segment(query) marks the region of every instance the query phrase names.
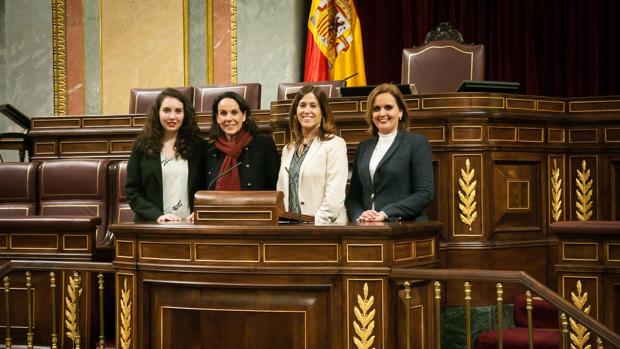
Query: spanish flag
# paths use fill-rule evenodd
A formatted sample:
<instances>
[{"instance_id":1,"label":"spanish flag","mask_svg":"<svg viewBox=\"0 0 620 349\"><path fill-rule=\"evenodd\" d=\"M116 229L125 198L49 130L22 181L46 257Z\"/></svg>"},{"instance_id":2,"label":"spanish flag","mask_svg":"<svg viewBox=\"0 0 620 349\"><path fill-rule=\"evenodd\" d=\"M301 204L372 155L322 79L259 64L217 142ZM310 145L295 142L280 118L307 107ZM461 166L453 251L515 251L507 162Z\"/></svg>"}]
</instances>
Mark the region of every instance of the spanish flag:
<instances>
[{"instance_id":1,"label":"spanish flag","mask_svg":"<svg viewBox=\"0 0 620 349\"><path fill-rule=\"evenodd\" d=\"M362 86L366 85L365 71L363 55L363 49L360 22L356 12L353 0L313 0L311 6L308 22L308 32L306 52L304 81L341 80L350 77L347 81L347 86Z\"/></svg>"}]
</instances>

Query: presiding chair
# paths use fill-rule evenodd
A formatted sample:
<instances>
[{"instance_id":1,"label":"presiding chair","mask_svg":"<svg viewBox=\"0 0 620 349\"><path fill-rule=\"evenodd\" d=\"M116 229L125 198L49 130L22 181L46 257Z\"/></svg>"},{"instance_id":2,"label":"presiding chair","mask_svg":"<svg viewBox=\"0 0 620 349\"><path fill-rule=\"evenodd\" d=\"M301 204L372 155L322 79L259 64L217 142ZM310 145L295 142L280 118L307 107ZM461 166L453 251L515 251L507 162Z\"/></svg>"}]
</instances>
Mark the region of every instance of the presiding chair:
<instances>
[{"instance_id":1,"label":"presiding chair","mask_svg":"<svg viewBox=\"0 0 620 349\"><path fill-rule=\"evenodd\" d=\"M194 107L196 112L206 112L211 111L213 103L216 97L225 92L235 92L246 100L251 110L252 109L260 109L261 105L261 83L240 83L242 84L226 85L212 85L195 87L193 101L194 99Z\"/></svg>"},{"instance_id":2,"label":"presiding chair","mask_svg":"<svg viewBox=\"0 0 620 349\"><path fill-rule=\"evenodd\" d=\"M147 114L155 101L157 97L165 88L132 88L130 94L130 101L129 114ZM180 87L174 88L187 97L191 104L193 101L193 92L194 88L190 86L188 87Z\"/></svg>"},{"instance_id":3,"label":"presiding chair","mask_svg":"<svg viewBox=\"0 0 620 349\"><path fill-rule=\"evenodd\" d=\"M309 85L313 85L318 87L325 92L328 98L339 97L340 95L339 89L342 87L346 87L346 81L342 80L331 80L329 81L305 82L283 83L278 83L277 100L281 100L292 99L297 92L304 86Z\"/></svg>"},{"instance_id":4,"label":"presiding chair","mask_svg":"<svg viewBox=\"0 0 620 349\"><path fill-rule=\"evenodd\" d=\"M404 49L402 56L402 65L401 82L405 84L415 84L420 94L444 93L456 92L463 80L484 80L485 59L484 52L484 45L473 45L465 44L462 35L448 23L441 23L436 29L428 33L422 46Z\"/></svg>"}]
</instances>

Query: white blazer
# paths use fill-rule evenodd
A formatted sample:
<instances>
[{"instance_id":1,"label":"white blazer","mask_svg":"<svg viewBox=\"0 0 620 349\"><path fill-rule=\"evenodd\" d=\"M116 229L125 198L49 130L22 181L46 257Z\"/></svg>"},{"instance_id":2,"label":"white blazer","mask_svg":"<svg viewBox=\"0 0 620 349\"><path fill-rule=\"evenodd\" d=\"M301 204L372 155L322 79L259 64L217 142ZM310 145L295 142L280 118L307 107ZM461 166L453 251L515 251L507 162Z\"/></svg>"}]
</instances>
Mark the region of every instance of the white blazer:
<instances>
[{"instance_id":1,"label":"white blazer","mask_svg":"<svg viewBox=\"0 0 620 349\"><path fill-rule=\"evenodd\" d=\"M347 223L346 210L344 204L346 193L346 185L348 173L348 164L346 142L340 137L335 136L325 141L320 141L317 137L312 143L301 165L298 192L302 214L313 215L317 224L336 222L341 223ZM289 178L288 171L294 152L294 145L290 144L282 149L282 158L276 190L284 192L284 204L288 212L289 200Z\"/></svg>"}]
</instances>

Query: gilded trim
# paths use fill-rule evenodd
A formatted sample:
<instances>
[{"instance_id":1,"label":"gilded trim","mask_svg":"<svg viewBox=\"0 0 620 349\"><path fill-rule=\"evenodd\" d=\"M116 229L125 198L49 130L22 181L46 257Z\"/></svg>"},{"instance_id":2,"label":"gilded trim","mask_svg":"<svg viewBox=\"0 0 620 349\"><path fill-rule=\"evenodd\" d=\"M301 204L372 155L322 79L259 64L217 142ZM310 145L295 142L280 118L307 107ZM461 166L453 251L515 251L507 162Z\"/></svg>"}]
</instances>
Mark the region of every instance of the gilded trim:
<instances>
[{"instance_id":1,"label":"gilded trim","mask_svg":"<svg viewBox=\"0 0 620 349\"><path fill-rule=\"evenodd\" d=\"M465 108L470 109L474 108L487 109L505 109L505 99L501 97L480 97L471 96L467 97L436 97L422 98L422 105L421 109L431 110L436 109L463 109ZM456 99L467 99L471 101L471 102L479 100L492 100L501 101L501 106L477 105L473 103L465 106L447 106L429 107L425 106L425 101L436 100L453 100Z\"/></svg>"},{"instance_id":2,"label":"gilded trim","mask_svg":"<svg viewBox=\"0 0 620 349\"><path fill-rule=\"evenodd\" d=\"M478 213L476 209L477 203L475 200L476 196L476 187L477 181L475 178L475 169L471 168L469 158L467 158L465 164L465 169L460 169L461 175L458 181L460 188L458 194L460 201L458 206L460 212L459 216L462 223L469 226L469 231L472 230L471 226L478 216Z\"/></svg>"},{"instance_id":3,"label":"gilded trim","mask_svg":"<svg viewBox=\"0 0 620 349\"><path fill-rule=\"evenodd\" d=\"M347 254L346 257L346 262L363 263L380 263L384 262L384 248L383 244L378 243L380 244L347 244L346 247ZM379 260L350 260L349 257L349 247L352 247L350 246L357 247L362 247L366 246L367 247L380 247L381 253L381 259Z\"/></svg>"},{"instance_id":4,"label":"gilded trim","mask_svg":"<svg viewBox=\"0 0 620 349\"><path fill-rule=\"evenodd\" d=\"M551 217L553 218L554 222L558 222L562 215L563 210L562 203L563 203L562 198L563 189L562 188L562 181L560 168L557 165L557 159L553 159L553 167L551 170L550 178L551 184L550 188L551 192L550 199Z\"/></svg>"},{"instance_id":5,"label":"gilded trim","mask_svg":"<svg viewBox=\"0 0 620 349\"><path fill-rule=\"evenodd\" d=\"M608 131L620 131L620 128L614 127L607 127L605 128L604 129L604 141L607 143L620 143L620 140L608 140L608 136L607 135Z\"/></svg>"},{"instance_id":6,"label":"gilded trim","mask_svg":"<svg viewBox=\"0 0 620 349\"><path fill-rule=\"evenodd\" d=\"M480 178L481 182L484 182L483 178L484 176L484 165L482 160L483 158L482 154L477 154L452 154L452 164L451 168L452 186L452 191L454 194L457 190L455 186L454 181L457 177L455 171L457 171L455 162L457 157L464 158L468 159L470 157L475 156L480 158ZM484 207L481 207L481 218L480 222L481 226L481 231L477 234L454 234L455 237L460 236L483 236L484 228L484 221L482 217L484 213ZM452 226L454 230L456 227L456 219L457 215L453 213L452 216ZM452 207L457 207L456 199L454 195L452 198ZM484 189L483 187L480 187L480 197L484 197L483 193Z\"/></svg>"},{"instance_id":7,"label":"gilded trim","mask_svg":"<svg viewBox=\"0 0 620 349\"><path fill-rule=\"evenodd\" d=\"M206 80L208 84L214 84L214 59L213 36L213 0L205 0L205 13L206 35L206 53L207 63L206 61L207 73Z\"/></svg>"},{"instance_id":8,"label":"gilded trim","mask_svg":"<svg viewBox=\"0 0 620 349\"><path fill-rule=\"evenodd\" d=\"M543 143L544 141L544 130L543 128L533 127L518 127L518 138L519 142L528 143ZM525 140L521 139L521 130L534 130L539 131L540 135L540 136L539 140Z\"/></svg>"},{"instance_id":9,"label":"gilded trim","mask_svg":"<svg viewBox=\"0 0 620 349\"><path fill-rule=\"evenodd\" d=\"M415 258L418 259L423 258L432 257L436 255L435 246L435 240L433 237L432 239L420 240L414 241L415 253ZM430 242L431 244L431 254L429 255L418 255L417 252L417 245L423 242Z\"/></svg>"},{"instance_id":10,"label":"gilded trim","mask_svg":"<svg viewBox=\"0 0 620 349\"><path fill-rule=\"evenodd\" d=\"M338 263L340 259L339 252L339 244L322 244L318 243L312 244L298 244L290 243L292 244L280 243L266 243L262 245L263 249L263 261L266 263ZM269 246L314 246L335 247L336 256L336 260L302 260L304 261L296 260L267 260L266 247Z\"/></svg>"},{"instance_id":11,"label":"gilded trim","mask_svg":"<svg viewBox=\"0 0 620 349\"><path fill-rule=\"evenodd\" d=\"M581 169L577 168L577 178L575 179L576 187L576 195L577 199L575 203L576 209L576 216L581 221L586 221L592 219L592 208L593 204L592 197L592 193L593 179L590 178L591 170L587 168L586 160L582 160Z\"/></svg>"},{"instance_id":12,"label":"gilded trim","mask_svg":"<svg viewBox=\"0 0 620 349\"><path fill-rule=\"evenodd\" d=\"M394 242L392 245L392 256L396 256L396 246L405 245L409 245L410 249L410 257L395 259L397 258L393 258L394 263L395 262L409 260L414 260L415 258L415 242L413 241L407 241L403 242Z\"/></svg>"},{"instance_id":13,"label":"gilded trim","mask_svg":"<svg viewBox=\"0 0 620 349\"><path fill-rule=\"evenodd\" d=\"M34 145L35 150L34 151L35 154L38 155L56 155L56 143L54 142L36 142ZM38 147L43 145L52 145L53 147L53 151L51 152L44 152L39 150Z\"/></svg>"},{"instance_id":14,"label":"gilded trim","mask_svg":"<svg viewBox=\"0 0 620 349\"><path fill-rule=\"evenodd\" d=\"M55 247L43 247L39 246L27 247L13 247L13 239L14 235L9 235L9 241L8 248L14 250L58 250L59 244L58 239L58 235L54 234L55 242ZM22 238L41 236L46 237L53 236L50 234L39 234L29 233L23 234L21 233L16 235ZM32 241L38 241L33 238Z\"/></svg>"},{"instance_id":15,"label":"gilded trim","mask_svg":"<svg viewBox=\"0 0 620 349\"><path fill-rule=\"evenodd\" d=\"M547 100L537 100L536 103L536 110L538 111L542 111L560 113L565 113L565 104L566 103L562 102ZM543 103L554 104L558 104L562 106L561 110L558 110L541 108L540 105L541 101Z\"/></svg>"},{"instance_id":16,"label":"gilded trim","mask_svg":"<svg viewBox=\"0 0 620 349\"><path fill-rule=\"evenodd\" d=\"M579 128L577 129L569 129L569 143L594 143L598 142L599 137L598 136L598 129L596 128L585 128L581 129ZM573 141L572 136L574 131L594 131L595 135L595 140L591 141L588 140L584 141Z\"/></svg>"},{"instance_id":17,"label":"gilded trim","mask_svg":"<svg viewBox=\"0 0 620 349\"><path fill-rule=\"evenodd\" d=\"M610 246L620 246L620 243L606 243L605 245L605 249L606 253L607 261L612 262L620 262L620 259L613 259L609 257L610 255Z\"/></svg>"},{"instance_id":18,"label":"gilded trim","mask_svg":"<svg viewBox=\"0 0 620 349\"><path fill-rule=\"evenodd\" d=\"M576 104L600 104L598 105L605 103L618 103L619 100L606 100L608 101L601 100L597 101L593 101L589 100L591 101L570 101L569 104L569 112L574 113L595 112L615 112L620 111L620 109L591 109L573 110L573 105Z\"/></svg>"},{"instance_id":19,"label":"gilded trim","mask_svg":"<svg viewBox=\"0 0 620 349\"><path fill-rule=\"evenodd\" d=\"M374 302L374 295L369 297L368 284L364 282L363 289L363 299L358 293L357 300L358 305L354 307L354 314L356 318L352 324L356 334L353 337L353 341L357 349L367 349L372 347L375 339L374 333L375 323L375 316L376 312L373 308Z\"/></svg>"},{"instance_id":20,"label":"gilded trim","mask_svg":"<svg viewBox=\"0 0 620 349\"><path fill-rule=\"evenodd\" d=\"M413 127L409 127L410 131L416 132L417 130L430 129L430 130L435 129L440 129L442 133L442 139L440 140L434 140L429 138L429 143L436 143L445 142L446 140L446 128L443 126L411 126Z\"/></svg>"},{"instance_id":21,"label":"gilded trim","mask_svg":"<svg viewBox=\"0 0 620 349\"><path fill-rule=\"evenodd\" d=\"M261 313L294 313L303 314L304 322L304 348L307 348L308 343L307 338L307 310L295 310L255 309L234 309L212 308L190 307L173 306L169 305L164 305L159 308L160 317L159 315L160 331L160 348L164 348L163 337L165 331L163 330L164 318L164 310L173 310L177 309L182 310L207 311L226 312L235 312L244 313L248 312Z\"/></svg>"},{"instance_id":22,"label":"gilded trim","mask_svg":"<svg viewBox=\"0 0 620 349\"><path fill-rule=\"evenodd\" d=\"M134 249L134 241L130 240L117 240L115 246L115 253L116 257L123 258L129 258L131 259L135 258ZM120 255L119 252L119 245L122 243L130 243L131 245L131 256L124 255Z\"/></svg>"},{"instance_id":23,"label":"gilded trim","mask_svg":"<svg viewBox=\"0 0 620 349\"><path fill-rule=\"evenodd\" d=\"M529 181L519 180L507 180L506 204L506 208L509 210L528 210L530 207L530 183ZM509 198L510 196L510 183L526 183L527 185L527 206L525 207L511 207Z\"/></svg>"},{"instance_id":24,"label":"gilded trim","mask_svg":"<svg viewBox=\"0 0 620 349\"><path fill-rule=\"evenodd\" d=\"M452 125L451 128L451 135L452 141L483 141L483 126L475 125ZM456 138L454 137L455 129L461 129L464 128L478 128L480 133L480 137L478 138Z\"/></svg>"},{"instance_id":25,"label":"gilded trim","mask_svg":"<svg viewBox=\"0 0 620 349\"><path fill-rule=\"evenodd\" d=\"M488 141L511 141L513 142L517 140L517 129L516 127L502 126L488 126L487 129ZM512 130L513 134L512 139L491 138L491 131L492 129L497 130L501 129Z\"/></svg>"},{"instance_id":26,"label":"gilded trim","mask_svg":"<svg viewBox=\"0 0 620 349\"><path fill-rule=\"evenodd\" d=\"M192 254L192 244L188 242L165 242L143 241L139 241L138 251L139 259L144 260L151 260L174 261L193 261ZM151 257L145 257L143 251L143 246L148 244L149 245L168 245L166 246L174 245L189 246L189 258L173 258Z\"/></svg>"},{"instance_id":27,"label":"gilded trim","mask_svg":"<svg viewBox=\"0 0 620 349\"><path fill-rule=\"evenodd\" d=\"M565 141L565 131L564 129L552 128L548 128L547 133L548 142L551 143L564 143ZM560 131L562 135L562 140L560 141L552 141L550 136L548 135L552 132L550 131Z\"/></svg>"},{"instance_id":28,"label":"gilded trim","mask_svg":"<svg viewBox=\"0 0 620 349\"><path fill-rule=\"evenodd\" d=\"M195 261L200 262L214 262L245 263L254 262L252 263L260 262L261 257L260 254L260 244L246 243L194 243L194 251ZM214 245L237 246L256 246L257 250L257 259L253 260L251 259L245 260L247 259L202 259L198 258L198 250L197 252L199 246L211 246Z\"/></svg>"},{"instance_id":29,"label":"gilded trim","mask_svg":"<svg viewBox=\"0 0 620 349\"><path fill-rule=\"evenodd\" d=\"M599 250L598 249L598 243L593 242L595 243L573 242L562 242L562 260L567 261L598 261ZM596 258L592 259L593 258L566 258L566 253L565 248L567 245L586 246L591 245L589 246L594 245L595 249Z\"/></svg>"},{"instance_id":30,"label":"gilded trim","mask_svg":"<svg viewBox=\"0 0 620 349\"><path fill-rule=\"evenodd\" d=\"M207 218L211 213L220 214L224 213L229 214L229 213L240 214L248 213L265 214L266 218L236 218L235 221L252 221L250 222L259 221L273 221L273 212L268 210L205 210L200 208L195 210L196 212L196 219L203 221L230 221L230 218ZM207 217L202 217L203 213L207 215Z\"/></svg>"},{"instance_id":31,"label":"gilded trim","mask_svg":"<svg viewBox=\"0 0 620 349\"><path fill-rule=\"evenodd\" d=\"M580 349L588 349L592 346L587 345L590 337L590 334L587 328L581 324L577 324L575 320L569 317L569 323L572 331L570 334L571 343L571 348ZM576 286L576 293L571 291L571 299L573 303L578 309L583 311L586 315L590 315L591 307L587 305L588 299L588 292L582 292L581 280L578 280Z\"/></svg>"},{"instance_id":32,"label":"gilded trim","mask_svg":"<svg viewBox=\"0 0 620 349\"><path fill-rule=\"evenodd\" d=\"M119 339L122 349L127 349L131 348L132 342L132 308L133 303L131 295L131 291L127 284L128 277L125 277L123 283L123 288L120 290L121 296L119 300L120 306L120 328L119 326L120 337ZM133 274L132 279L133 281Z\"/></svg>"},{"instance_id":33,"label":"gilded trim","mask_svg":"<svg viewBox=\"0 0 620 349\"><path fill-rule=\"evenodd\" d=\"M65 19L66 13L65 4L65 0L52 0L52 17L53 61L53 80L54 102L54 115L67 115L67 99L66 44L66 24Z\"/></svg>"},{"instance_id":34,"label":"gilded trim","mask_svg":"<svg viewBox=\"0 0 620 349\"><path fill-rule=\"evenodd\" d=\"M90 141L85 140L81 141L66 141L60 142L60 154L88 154L86 153L95 154L106 154L110 153L109 145L108 141ZM94 150L88 151L81 150L75 151L64 151L63 146L64 145L68 145L70 144L105 144L105 151L99 151L101 150L93 151Z\"/></svg>"},{"instance_id":35,"label":"gilded trim","mask_svg":"<svg viewBox=\"0 0 620 349\"><path fill-rule=\"evenodd\" d=\"M87 251L89 250L90 242L90 236L87 234L77 235L79 234L67 234L63 235L63 240L62 249L66 251ZM69 237L77 237L86 238L86 248L67 248L66 245L66 238Z\"/></svg>"},{"instance_id":36,"label":"gilded trim","mask_svg":"<svg viewBox=\"0 0 620 349\"><path fill-rule=\"evenodd\" d=\"M381 294L381 308L377 310L379 310L381 314L381 336L382 340L379 348L385 348L385 339L386 341L385 333L386 321L385 323L386 305L386 301L384 293L384 280L379 278L361 279L349 278L351 279L347 279L346 290L346 310L346 324L351 324L350 317L351 312L352 314L350 291L350 285L352 281L368 283L369 282L380 282ZM354 337L350 335L351 328L352 326L347 325L347 348L351 348L351 338Z\"/></svg>"},{"instance_id":37,"label":"gilded trim","mask_svg":"<svg viewBox=\"0 0 620 349\"><path fill-rule=\"evenodd\" d=\"M230 0L230 38L231 72L231 83L236 84L238 76L238 72L237 41L237 0Z\"/></svg>"},{"instance_id":38,"label":"gilded trim","mask_svg":"<svg viewBox=\"0 0 620 349\"><path fill-rule=\"evenodd\" d=\"M519 98L506 98L506 109L509 110L524 110L535 111L536 109L536 100ZM530 108L516 107L511 107L510 105L510 101L519 101L530 102L532 103L532 107Z\"/></svg>"}]
</instances>

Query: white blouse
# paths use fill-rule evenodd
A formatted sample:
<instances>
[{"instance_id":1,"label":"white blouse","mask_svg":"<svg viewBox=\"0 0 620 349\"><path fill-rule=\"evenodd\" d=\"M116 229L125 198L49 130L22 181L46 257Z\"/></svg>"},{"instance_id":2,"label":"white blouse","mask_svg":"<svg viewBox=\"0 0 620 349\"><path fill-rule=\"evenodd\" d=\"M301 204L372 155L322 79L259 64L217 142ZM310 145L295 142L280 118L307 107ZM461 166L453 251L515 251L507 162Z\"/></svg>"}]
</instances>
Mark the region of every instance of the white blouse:
<instances>
[{"instance_id":1,"label":"white blouse","mask_svg":"<svg viewBox=\"0 0 620 349\"><path fill-rule=\"evenodd\" d=\"M384 134L378 133L379 138L377 143L374 149L369 162L369 170L371 181L375 180L374 179L374 175L378 166L378 165L392 144L398 132L398 129L395 129L392 133L388 134Z\"/></svg>"},{"instance_id":2,"label":"white blouse","mask_svg":"<svg viewBox=\"0 0 620 349\"><path fill-rule=\"evenodd\" d=\"M162 154L160 154L162 173L163 197L163 208L164 214L174 214L183 219L191 214L188 199L188 165L187 160L180 157L167 158Z\"/></svg>"}]
</instances>

